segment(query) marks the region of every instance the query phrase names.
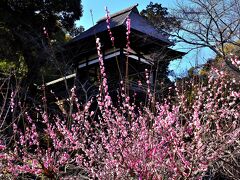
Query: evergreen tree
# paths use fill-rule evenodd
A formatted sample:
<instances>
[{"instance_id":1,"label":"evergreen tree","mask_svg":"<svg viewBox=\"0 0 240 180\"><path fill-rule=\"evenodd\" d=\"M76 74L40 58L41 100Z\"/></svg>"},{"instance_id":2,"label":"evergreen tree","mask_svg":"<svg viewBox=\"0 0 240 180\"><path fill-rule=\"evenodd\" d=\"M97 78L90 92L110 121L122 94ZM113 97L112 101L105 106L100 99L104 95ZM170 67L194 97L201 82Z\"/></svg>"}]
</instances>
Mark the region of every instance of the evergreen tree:
<instances>
[{"instance_id":1,"label":"evergreen tree","mask_svg":"<svg viewBox=\"0 0 240 180\"><path fill-rule=\"evenodd\" d=\"M24 61L27 71L26 79L27 84L31 84L38 78L41 67L50 59L54 57L53 49L51 45L55 42L63 42L66 31L70 31L74 26L74 21L79 19L82 15L82 11L81 0L30 0L0 0L0 34L1 38L0 49L0 59L18 63Z\"/></svg>"}]
</instances>

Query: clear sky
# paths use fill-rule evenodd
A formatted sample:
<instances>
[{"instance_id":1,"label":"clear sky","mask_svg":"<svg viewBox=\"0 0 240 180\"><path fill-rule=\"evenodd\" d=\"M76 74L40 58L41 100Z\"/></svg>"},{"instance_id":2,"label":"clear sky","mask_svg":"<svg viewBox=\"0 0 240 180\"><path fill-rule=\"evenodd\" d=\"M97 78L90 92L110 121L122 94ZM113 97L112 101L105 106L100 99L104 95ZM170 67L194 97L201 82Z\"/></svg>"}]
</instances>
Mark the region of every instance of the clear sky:
<instances>
[{"instance_id":1,"label":"clear sky","mask_svg":"<svg viewBox=\"0 0 240 180\"><path fill-rule=\"evenodd\" d=\"M175 2L178 0L82 0L83 10L83 15L80 20L80 21L77 22L77 25L83 25L86 31L89 28L93 25L90 10L92 10L94 23L98 21L101 17L104 17L106 13L105 11L105 7L107 6L111 14L131 6L138 4L138 10L140 11L146 7L151 1L154 3L159 3L163 5L161 6L168 8L169 12L170 11L175 8L177 3ZM209 50L207 49L202 49L197 51L196 50L184 56L185 57L181 60L177 60L170 63L169 69L174 71L177 75L181 75L186 73L188 69L197 64L201 64L206 62L208 58L213 57L214 54ZM180 45L180 44L173 47L173 48L180 51L187 51L186 49L186 45ZM184 2L184 0L181 1Z\"/></svg>"},{"instance_id":2,"label":"clear sky","mask_svg":"<svg viewBox=\"0 0 240 180\"><path fill-rule=\"evenodd\" d=\"M105 7L107 6L111 14L112 13L113 13L121 10L127 8L136 4L140 4L138 6L138 10L140 11L148 5L151 1L151 0L82 0L83 10L84 10L83 15L78 23L78 24L82 25L87 29L92 26L92 23L90 11L91 10L93 11L93 15L94 21L95 22L100 19L100 18L105 16ZM165 7L170 8L174 8L174 4L176 4L176 0L152 0L152 2L157 2L162 4L164 8Z\"/></svg>"}]
</instances>

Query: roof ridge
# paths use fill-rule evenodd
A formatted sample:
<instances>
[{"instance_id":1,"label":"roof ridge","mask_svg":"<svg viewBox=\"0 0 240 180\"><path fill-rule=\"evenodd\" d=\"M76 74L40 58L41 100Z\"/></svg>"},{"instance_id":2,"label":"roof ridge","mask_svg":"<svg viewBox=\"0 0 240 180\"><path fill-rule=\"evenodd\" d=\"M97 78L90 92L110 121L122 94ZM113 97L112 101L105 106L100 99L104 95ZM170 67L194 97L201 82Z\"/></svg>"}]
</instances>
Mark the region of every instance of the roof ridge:
<instances>
[{"instance_id":1,"label":"roof ridge","mask_svg":"<svg viewBox=\"0 0 240 180\"><path fill-rule=\"evenodd\" d=\"M110 14L110 17L113 18L120 15L130 11L137 7L138 5L138 3L134 5L122 10L112 14ZM99 23L103 21L106 20L106 17L103 17L101 18L96 22Z\"/></svg>"}]
</instances>

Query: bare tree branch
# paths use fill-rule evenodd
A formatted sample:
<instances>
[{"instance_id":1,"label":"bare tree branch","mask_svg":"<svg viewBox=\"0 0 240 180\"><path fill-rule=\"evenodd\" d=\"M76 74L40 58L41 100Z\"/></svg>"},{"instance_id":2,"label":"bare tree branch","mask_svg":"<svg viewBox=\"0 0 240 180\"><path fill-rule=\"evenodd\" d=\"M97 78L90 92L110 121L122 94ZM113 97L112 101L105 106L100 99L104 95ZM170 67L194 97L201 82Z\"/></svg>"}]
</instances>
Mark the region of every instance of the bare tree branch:
<instances>
[{"instance_id":1,"label":"bare tree branch","mask_svg":"<svg viewBox=\"0 0 240 180\"><path fill-rule=\"evenodd\" d=\"M230 44L237 47L240 47L240 43L238 41L240 37L240 12L239 8L240 6L240 2L235 0L188 0L188 2L184 1L184 3L178 2L177 9L173 12L177 20L181 21L181 25L178 29L178 32L173 34L173 37L177 38L181 42L189 44L193 46L193 48L199 46L203 47L207 47L217 54L220 57L227 60L228 54L227 50L225 46Z\"/></svg>"}]
</instances>

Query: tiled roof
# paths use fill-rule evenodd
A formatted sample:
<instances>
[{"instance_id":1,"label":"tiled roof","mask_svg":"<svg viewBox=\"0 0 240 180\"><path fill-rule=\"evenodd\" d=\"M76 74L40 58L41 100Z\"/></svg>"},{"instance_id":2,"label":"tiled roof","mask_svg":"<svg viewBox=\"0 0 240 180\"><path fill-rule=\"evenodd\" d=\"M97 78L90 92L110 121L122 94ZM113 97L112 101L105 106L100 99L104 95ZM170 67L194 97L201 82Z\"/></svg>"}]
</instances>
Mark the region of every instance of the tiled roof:
<instances>
[{"instance_id":1,"label":"tiled roof","mask_svg":"<svg viewBox=\"0 0 240 180\"><path fill-rule=\"evenodd\" d=\"M164 36L162 32L157 31L147 20L140 15L137 9L137 5L135 5L128 8L118 12L111 15L110 14L111 19L110 24L110 28L114 28L120 26L126 26L126 20L128 16L131 20L131 29L142 33L146 35L157 39L166 43L171 44L171 43L168 39L168 37ZM102 32L107 31L106 17L104 17L99 20L96 25L95 25L74 38L70 43L72 42L76 42L83 39L87 38L91 36L95 36L98 33Z\"/></svg>"},{"instance_id":2,"label":"tiled roof","mask_svg":"<svg viewBox=\"0 0 240 180\"><path fill-rule=\"evenodd\" d=\"M111 18L116 18L114 17L119 16L131 11L133 11L137 13L139 13L137 9L138 4L135 5L130 7L129 7L123 10L122 10L110 15ZM106 20L106 17L104 17L100 19L96 22L99 23Z\"/></svg>"}]
</instances>

